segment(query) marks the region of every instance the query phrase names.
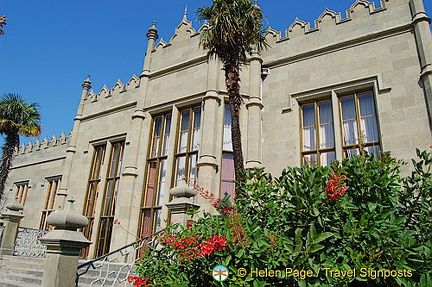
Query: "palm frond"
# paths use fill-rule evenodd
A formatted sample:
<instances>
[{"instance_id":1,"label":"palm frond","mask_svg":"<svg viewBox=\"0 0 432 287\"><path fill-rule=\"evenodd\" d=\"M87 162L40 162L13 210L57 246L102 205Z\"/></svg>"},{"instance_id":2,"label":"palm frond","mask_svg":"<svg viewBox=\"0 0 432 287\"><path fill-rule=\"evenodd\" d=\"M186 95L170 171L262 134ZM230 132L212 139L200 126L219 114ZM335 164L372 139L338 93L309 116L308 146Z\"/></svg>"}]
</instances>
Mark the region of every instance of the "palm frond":
<instances>
[{"instance_id":1,"label":"palm frond","mask_svg":"<svg viewBox=\"0 0 432 287\"><path fill-rule=\"evenodd\" d=\"M36 103L27 103L20 95L11 93L9 94L5 94L0 100L0 133L3 134L16 133L27 136L32 136L40 134L41 129L40 124L41 118L39 110L39 105Z\"/></svg>"},{"instance_id":2,"label":"palm frond","mask_svg":"<svg viewBox=\"0 0 432 287\"><path fill-rule=\"evenodd\" d=\"M248 54L251 54L254 49L260 52L268 47L264 34L263 15L261 9L249 0L213 0L212 7L204 7L197 10L198 19L201 21L207 21L208 24L201 34L200 44L203 48L208 50L210 55L219 57L224 64L229 63L236 65L244 63Z\"/></svg>"}]
</instances>

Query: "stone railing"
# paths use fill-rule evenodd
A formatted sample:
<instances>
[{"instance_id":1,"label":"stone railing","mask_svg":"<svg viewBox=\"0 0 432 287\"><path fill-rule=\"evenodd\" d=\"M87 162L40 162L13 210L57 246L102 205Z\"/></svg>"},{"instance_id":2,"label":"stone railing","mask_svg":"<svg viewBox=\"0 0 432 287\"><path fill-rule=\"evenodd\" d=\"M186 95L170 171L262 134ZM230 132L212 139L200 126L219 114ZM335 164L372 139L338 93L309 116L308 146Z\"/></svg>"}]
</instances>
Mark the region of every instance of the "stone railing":
<instances>
[{"instance_id":1,"label":"stone railing","mask_svg":"<svg viewBox=\"0 0 432 287\"><path fill-rule=\"evenodd\" d=\"M49 232L45 230L40 230L36 229L19 227L15 243L13 255L17 256L32 257L38 257L43 258L46 254L46 246L42 245L39 239L43 236Z\"/></svg>"},{"instance_id":2,"label":"stone railing","mask_svg":"<svg viewBox=\"0 0 432 287\"><path fill-rule=\"evenodd\" d=\"M134 274L136 266L140 259L140 252L141 252L148 248L157 248L159 242L155 239L157 234L162 232L165 230L161 230L151 236L144 238L97 258L84 263L78 266L76 278L76 286L79 286L79 281L82 276L89 273L95 274L91 278L95 278L90 282L86 282L86 286L132 286L128 281L128 277Z\"/></svg>"}]
</instances>

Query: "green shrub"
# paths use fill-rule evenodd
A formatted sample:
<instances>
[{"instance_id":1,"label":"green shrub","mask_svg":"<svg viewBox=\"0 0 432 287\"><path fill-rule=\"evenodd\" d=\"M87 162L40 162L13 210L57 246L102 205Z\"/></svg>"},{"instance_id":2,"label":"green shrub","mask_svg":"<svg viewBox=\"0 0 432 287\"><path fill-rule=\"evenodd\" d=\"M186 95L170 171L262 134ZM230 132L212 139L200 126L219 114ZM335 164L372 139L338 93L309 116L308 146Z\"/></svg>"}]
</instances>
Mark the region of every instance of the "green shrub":
<instances>
[{"instance_id":1,"label":"green shrub","mask_svg":"<svg viewBox=\"0 0 432 287\"><path fill-rule=\"evenodd\" d=\"M164 248L146 250L136 273L149 279L153 286L432 286L431 236L432 226L432 176L430 170L431 154L417 150L419 161L413 161L414 168L411 175L402 179L400 175L400 163L384 152L378 160L364 154L360 156L334 163L331 167L304 166L286 168L279 177L275 178L261 170L246 171L244 180L237 185L247 194L232 204L226 199L213 203L222 215L218 216L205 215L174 232L174 228L156 238ZM212 269L217 265L227 266L230 273L227 280L220 283L211 278Z\"/></svg>"}]
</instances>

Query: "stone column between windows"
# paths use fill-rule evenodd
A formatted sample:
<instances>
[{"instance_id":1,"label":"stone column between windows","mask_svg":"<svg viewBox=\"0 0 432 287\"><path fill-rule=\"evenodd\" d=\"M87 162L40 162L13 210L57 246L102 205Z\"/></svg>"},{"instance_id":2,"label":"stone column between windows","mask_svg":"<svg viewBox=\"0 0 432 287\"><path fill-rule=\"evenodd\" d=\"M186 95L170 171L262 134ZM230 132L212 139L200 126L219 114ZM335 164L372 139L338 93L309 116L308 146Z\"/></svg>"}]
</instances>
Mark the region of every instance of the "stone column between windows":
<instances>
[{"instance_id":1,"label":"stone column between windows","mask_svg":"<svg viewBox=\"0 0 432 287\"><path fill-rule=\"evenodd\" d=\"M91 87L90 74L82 85L82 90L81 97L79 105L76 116L74 120L74 125L70 137L70 141L66 150L66 158L61 182L60 187L57 193L57 197L56 204L62 208L64 208L68 194L68 186L71 170L73 163L74 156L76 152L77 139L78 137L81 121L82 114L84 108L85 100Z\"/></svg>"},{"instance_id":2,"label":"stone column between windows","mask_svg":"<svg viewBox=\"0 0 432 287\"><path fill-rule=\"evenodd\" d=\"M429 122L432 126L432 40L430 28L429 24L431 20L426 14L422 0L410 0L410 4L412 16L412 20L414 27L414 33L415 37L420 60L421 68L420 76L423 82L423 87L426 99L428 110Z\"/></svg>"},{"instance_id":3,"label":"stone column between windows","mask_svg":"<svg viewBox=\"0 0 432 287\"><path fill-rule=\"evenodd\" d=\"M203 98L202 107L202 120L201 145L197 164L198 172L198 184L211 192L215 195L219 194L220 182L220 178L216 176L219 168L219 164L218 157L220 154L222 139L222 119L220 116L222 112L222 105L223 97L219 95L218 88L220 73L220 62L216 59L208 58L207 81L207 91ZM207 200L198 195L196 198L196 202L205 210L210 210L210 206Z\"/></svg>"},{"instance_id":4,"label":"stone column between windows","mask_svg":"<svg viewBox=\"0 0 432 287\"><path fill-rule=\"evenodd\" d=\"M119 191L115 208L115 219L119 220L121 226L133 234L127 233L123 228L115 229L112 236L111 250L122 247L136 240L134 233L138 228L139 221L141 200L144 181L142 176L145 172L146 160L151 124L151 117L148 113L144 111L144 107L149 78L147 73L140 78L139 97L137 101L137 106L132 116L132 124L127 133L124 150L122 171L118 189Z\"/></svg>"},{"instance_id":5,"label":"stone column between windows","mask_svg":"<svg viewBox=\"0 0 432 287\"><path fill-rule=\"evenodd\" d=\"M254 168L260 168L262 164L262 117L261 113L263 106L261 99L262 80L261 77L261 66L262 60L259 53L254 52L250 59L250 96L249 100L246 104L247 114L248 118L247 123L247 142L246 163L245 168L249 169Z\"/></svg>"},{"instance_id":6,"label":"stone column between windows","mask_svg":"<svg viewBox=\"0 0 432 287\"><path fill-rule=\"evenodd\" d=\"M335 153L336 159L340 161L343 159L343 155L342 146L343 142L342 135L341 124L339 112L339 100L337 95L335 91L332 91L331 94L332 111L333 115L333 123L334 135Z\"/></svg>"},{"instance_id":7,"label":"stone column between windows","mask_svg":"<svg viewBox=\"0 0 432 287\"><path fill-rule=\"evenodd\" d=\"M221 99L216 91L208 91L203 99L202 133L201 148L198 163L197 162L198 170L198 184L211 192L216 196L219 193L220 183L219 177L216 176L219 166L216 155L216 151L221 148L222 136L222 128L221 124L222 120L219 115L220 114L219 109L221 109ZM209 206L208 201L199 196L196 197L198 205L202 206L204 209L209 210Z\"/></svg>"},{"instance_id":8,"label":"stone column between windows","mask_svg":"<svg viewBox=\"0 0 432 287\"><path fill-rule=\"evenodd\" d=\"M151 120L146 120L152 117L138 108L132 116L132 126L127 135L125 141L125 145L123 153L123 161L116 202L114 218L118 220L121 228L117 228L117 226L113 226L112 240L110 248L112 250L122 247L136 240L136 236L132 234L138 230L139 218L139 212L144 181L143 177L137 175L143 175L145 165L147 150L148 136L150 132ZM127 229L130 233L126 232Z\"/></svg>"}]
</instances>

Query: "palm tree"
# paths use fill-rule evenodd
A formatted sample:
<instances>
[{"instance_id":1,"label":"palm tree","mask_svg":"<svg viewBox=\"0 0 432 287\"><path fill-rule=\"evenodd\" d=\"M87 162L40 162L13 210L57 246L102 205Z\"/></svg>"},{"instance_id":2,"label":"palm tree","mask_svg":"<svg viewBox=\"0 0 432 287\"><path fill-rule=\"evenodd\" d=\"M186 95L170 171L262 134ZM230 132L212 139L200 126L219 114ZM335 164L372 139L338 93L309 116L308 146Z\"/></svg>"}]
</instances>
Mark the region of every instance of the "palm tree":
<instances>
[{"instance_id":1,"label":"palm tree","mask_svg":"<svg viewBox=\"0 0 432 287\"><path fill-rule=\"evenodd\" d=\"M203 48L208 50L209 56L218 57L223 64L223 69L225 73L225 81L228 95L232 121L231 133L232 137L235 174L236 181L240 181L240 175L244 168L239 119L239 112L242 101L240 93L240 78L239 74L241 66L247 62L247 54L251 55L254 50L258 52L268 47L264 35L263 15L261 10L256 3L249 0L213 0L211 7L207 7L199 8L197 12L199 20L203 21L207 21L207 25L201 33L200 44ZM236 190L236 197L241 191Z\"/></svg>"},{"instance_id":2,"label":"palm tree","mask_svg":"<svg viewBox=\"0 0 432 287\"><path fill-rule=\"evenodd\" d=\"M0 16L0 35L4 34L4 32L2 28L5 24L6 26L6 16Z\"/></svg>"},{"instance_id":3,"label":"palm tree","mask_svg":"<svg viewBox=\"0 0 432 287\"><path fill-rule=\"evenodd\" d=\"M41 133L39 105L35 103L28 104L20 95L8 93L4 95L0 100L0 134L5 135L6 139L2 148L3 152L1 160L0 173L0 203L2 199L12 160L15 152L15 148L19 146L20 140L19 136L37 136Z\"/></svg>"}]
</instances>

